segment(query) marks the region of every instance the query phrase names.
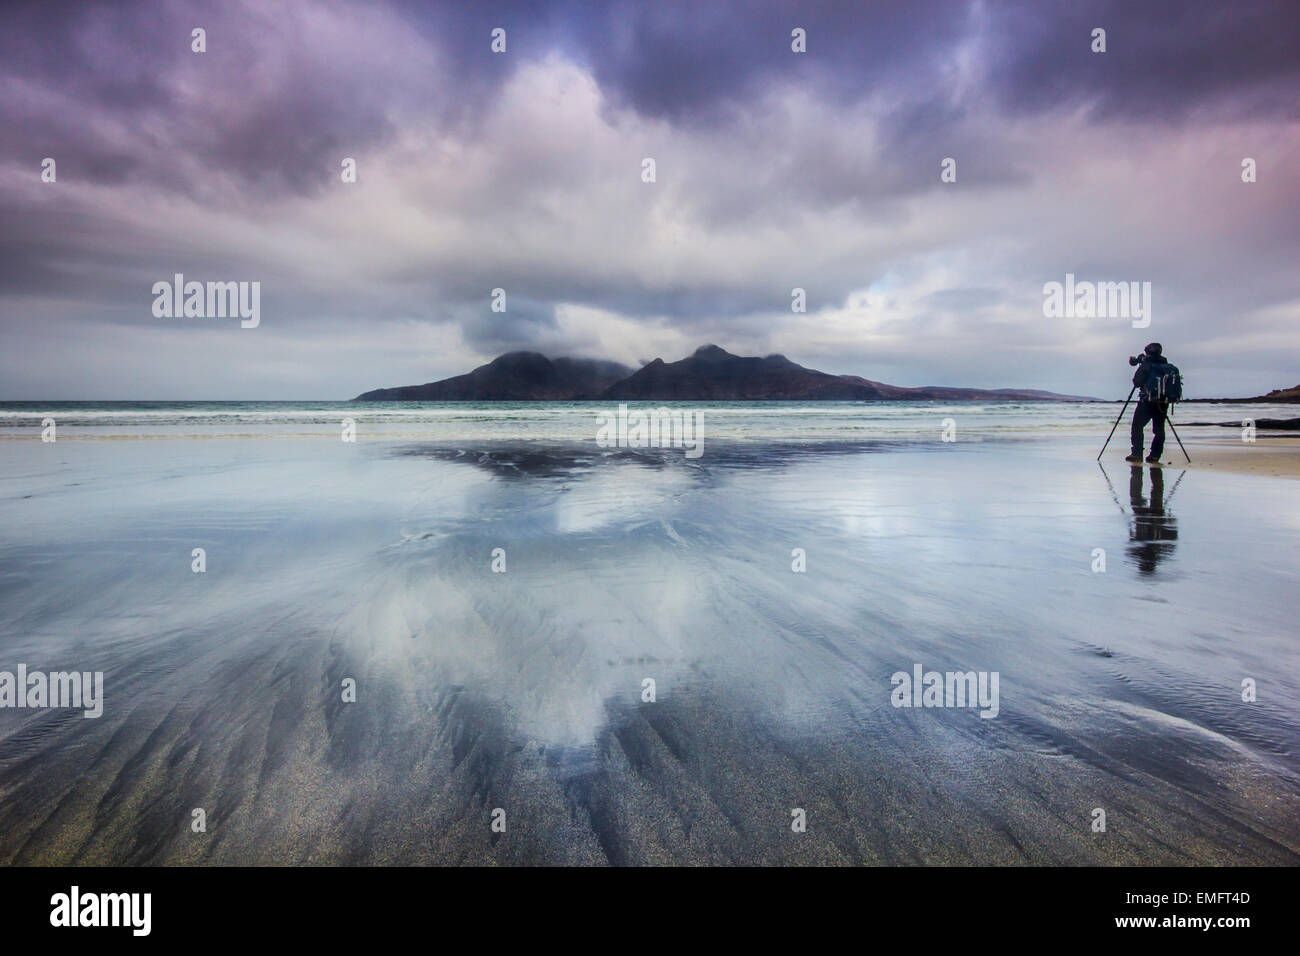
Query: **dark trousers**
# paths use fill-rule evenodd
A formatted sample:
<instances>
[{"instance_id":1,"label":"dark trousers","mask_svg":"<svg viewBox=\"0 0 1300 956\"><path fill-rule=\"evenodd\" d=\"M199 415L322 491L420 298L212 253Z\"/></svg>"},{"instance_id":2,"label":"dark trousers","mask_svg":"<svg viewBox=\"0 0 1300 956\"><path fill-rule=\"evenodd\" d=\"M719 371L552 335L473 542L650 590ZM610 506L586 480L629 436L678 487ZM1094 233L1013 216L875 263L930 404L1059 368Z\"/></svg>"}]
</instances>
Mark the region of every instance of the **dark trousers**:
<instances>
[{"instance_id":1,"label":"dark trousers","mask_svg":"<svg viewBox=\"0 0 1300 956\"><path fill-rule=\"evenodd\" d=\"M1142 399L1136 405L1131 428L1131 450L1134 455L1141 455L1144 443L1144 428L1148 422L1152 423L1153 438L1151 446L1151 456L1158 457L1164 452L1166 409L1165 404L1152 402Z\"/></svg>"}]
</instances>

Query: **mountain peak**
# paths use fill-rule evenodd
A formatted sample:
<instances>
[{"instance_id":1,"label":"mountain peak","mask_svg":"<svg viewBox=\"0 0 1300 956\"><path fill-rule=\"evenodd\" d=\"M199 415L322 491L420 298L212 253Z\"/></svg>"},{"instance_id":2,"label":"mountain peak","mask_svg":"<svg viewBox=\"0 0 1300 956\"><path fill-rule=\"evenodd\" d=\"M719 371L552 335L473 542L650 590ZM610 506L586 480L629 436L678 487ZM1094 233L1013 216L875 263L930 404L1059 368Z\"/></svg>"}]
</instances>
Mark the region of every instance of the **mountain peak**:
<instances>
[{"instance_id":1,"label":"mountain peak","mask_svg":"<svg viewBox=\"0 0 1300 956\"><path fill-rule=\"evenodd\" d=\"M715 344L706 344L696 349L694 353L694 357L711 358L720 358L731 357L730 353Z\"/></svg>"}]
</instances>

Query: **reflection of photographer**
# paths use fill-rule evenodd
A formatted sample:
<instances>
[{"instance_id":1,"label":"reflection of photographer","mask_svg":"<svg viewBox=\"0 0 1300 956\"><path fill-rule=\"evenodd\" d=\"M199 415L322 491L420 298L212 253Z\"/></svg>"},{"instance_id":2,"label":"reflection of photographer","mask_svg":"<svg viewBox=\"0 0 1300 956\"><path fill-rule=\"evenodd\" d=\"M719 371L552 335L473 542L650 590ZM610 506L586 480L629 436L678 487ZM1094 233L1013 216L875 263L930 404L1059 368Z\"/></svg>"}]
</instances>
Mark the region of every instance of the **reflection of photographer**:
<instances>
[{"instance_id":1,"label":"reflection of photographer","mask_svg":"<svg viewBox=\"0 0 1300 956\"><path fill-rule=\"evenodd\" d=\"M1176 524L1172 514L1166 514L1162 468L1150 468L1150 500L1143 496L1143 477L1141 467L1131 467L1130 484L1130 502L1134 521L1130 534L1129 554L1142 575L1154 574L1160 561L1170 556L1178 536Z\"/></svg>"},{"instance_id":2,"label":"reflection of photographer","mask_svg":"<svg viewBox=\"0 0 1300 956\"><path fill-rule=\"evenodd\" d=\"M1131 453L1125 460L1136 463L1143 460L1144 429L1148 421L1152 423L1153 437L1150 456L1146 458L1147 463L1158 464L1163 451L1168 403L1181 399L1181 381L1177 368L1170 364L1162 353L1162 346L1158 343L1151 343L1146 346L1142 355L1129 357L1129 364L1137 367L1132 383L1139 391L1140 397L1135 409L1131 430Z\"/></svg>"}]
</instances>

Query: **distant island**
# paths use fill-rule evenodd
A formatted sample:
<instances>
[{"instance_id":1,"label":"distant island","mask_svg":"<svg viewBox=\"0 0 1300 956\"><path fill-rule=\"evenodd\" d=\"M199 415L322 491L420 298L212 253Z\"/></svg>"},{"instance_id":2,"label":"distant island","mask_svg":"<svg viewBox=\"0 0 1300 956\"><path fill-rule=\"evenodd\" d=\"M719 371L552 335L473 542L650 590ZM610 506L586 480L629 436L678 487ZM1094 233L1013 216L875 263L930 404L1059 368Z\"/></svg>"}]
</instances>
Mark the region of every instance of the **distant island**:
<instances>
[{"instance_id":1,"label":"distant island","mask_svg":"<svg viewBox=\"0 0 1300 956\"><path fill-rule=\"evenodd\" d=\"M1185 401L1203 403L1229 403L1233 404L1254 403L1300 403L1300 384L1293 387L1273 390L1265 395L1247 398L1221 398L1191 399Z\"/></svg>"},{"instance_id":2,"label":"distant island","mask_svg":"<svg viewBox=\"0 0 1300 956\"><path fill-rule=\"evenodd\" d=\"M507 353L465 374L427 384L377 389L358 395L353 401L567 401L571 400L732 401L768 400L945 401L1099 401L1091 397L1067 395L1032 389L979 389L936 386L904 387L885 384L850 375L834 375L800 366L781 355L742 358L714 345L704 345L687 358L669 364L658 358L635 371L617 362L574 358L550 358L535 352L520 351Z\"/></svg>"},{"instance_id":3,"label":"distant island","mask_svg":"<svg viewBox=\"0 0 1300 956\"><path fill-rule=\"evenodd\" d=\"M1275 389L1265 395L1249 398L1227 399L1198 399L1190 401L1209 404L1233 404L1274 403L1279 404L1300 403L1300 384L1291 388ZM1285 431L1300 431L1300 418L1281 419L1261 418L1252 420L1256 428L1262 430ZM1197 421L1182 423L1191 426L1198 426L1232 428L1241 428L1244 423L1240 421L1220 422L1205 422Z\"/></svg>"}]
</instances>

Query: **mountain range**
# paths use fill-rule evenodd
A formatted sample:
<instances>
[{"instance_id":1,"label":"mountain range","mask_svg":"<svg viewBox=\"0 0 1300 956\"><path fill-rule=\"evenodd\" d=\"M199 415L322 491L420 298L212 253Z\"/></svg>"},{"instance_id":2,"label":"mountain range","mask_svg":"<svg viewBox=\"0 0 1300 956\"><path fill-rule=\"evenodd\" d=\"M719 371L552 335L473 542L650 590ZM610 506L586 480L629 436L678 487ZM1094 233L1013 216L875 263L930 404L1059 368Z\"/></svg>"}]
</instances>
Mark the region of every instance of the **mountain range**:
<instances>
[{"instance_id":1,"label":"mountain range","mask_svg":"<svg viewBox=\"0 0 1300 956\"><path fill-rule=\"evenodd\" d=\"M835 375L800 366L782 355L751 357L737 356L715 345L704 345L685 359L667 364L659 357L636 370L612 361L568 358L551 359L536 352L509 352L468 373L428 384L376 389L357 396L356 401L459 401L637 400L744 401L750 400L955 401L1093 401L1097 399L1030 389L978 389L937 386L909 387L894 386L851 375Z\"/></svg>"}]
</instances>

